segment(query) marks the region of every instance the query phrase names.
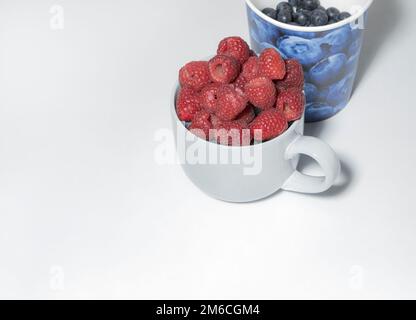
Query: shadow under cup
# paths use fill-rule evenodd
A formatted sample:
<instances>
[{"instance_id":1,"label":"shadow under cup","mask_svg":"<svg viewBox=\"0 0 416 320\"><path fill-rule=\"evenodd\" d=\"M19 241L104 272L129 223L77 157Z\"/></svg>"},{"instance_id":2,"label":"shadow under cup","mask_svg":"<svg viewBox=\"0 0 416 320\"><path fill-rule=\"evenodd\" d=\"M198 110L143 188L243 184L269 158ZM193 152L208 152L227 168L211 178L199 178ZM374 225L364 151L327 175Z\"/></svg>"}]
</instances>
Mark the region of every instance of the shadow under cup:
<instances>
[{"instance_id":1,"label":"shadow under cup","mask_svg":"<svg viewBox=\"0 0 416 320\"><path fill-rule=\"evenodd\" d=\"M321 4L326 7L336 7L343 11L348 11L353 15L350 19L331 25L319 27L300 27L281 23L263 14L261 10L267 7L275 7L280 0L246 0L250 36L252 48L258 53L267 48L273 48L280 52L285 59L297 59L302 65L305 73L306 115L306 122L314 122L328 119L344 109L350 100L359 63L359 58L363 42L363 36L369 8L374 0L321 0Z\"/></svg>"}]
</instances>

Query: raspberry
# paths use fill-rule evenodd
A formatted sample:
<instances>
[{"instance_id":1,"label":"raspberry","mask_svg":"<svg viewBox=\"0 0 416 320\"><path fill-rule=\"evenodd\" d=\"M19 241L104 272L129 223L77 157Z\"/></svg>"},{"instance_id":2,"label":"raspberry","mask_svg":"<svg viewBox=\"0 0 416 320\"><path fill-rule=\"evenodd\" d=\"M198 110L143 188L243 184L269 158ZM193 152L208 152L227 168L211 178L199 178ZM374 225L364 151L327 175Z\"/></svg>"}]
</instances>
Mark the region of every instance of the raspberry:
<instances>
[{"instance_id":1,"label":"raspberry","mask_svg":"<svg viewBox=\"0 0 416 320\"><path fill-rule=\"evenodd\" d=\"M263 76L267 77L272 80L279 80L283 79L286 73L286 69L285 62L279 53L275 49L269 48L264 50L261 54L259 58L259 74Z\"/></svg>"},{"instance_id":2,"label":"raspberry","mask_svg":"<svg viewBox=\"0 0 416 320\"><path fill-rule=\"evenodd\" d=\"M189 87L197 91L201 90L205 86L211 82L210 76L209 75L208 62L198 61L190 62L180 69L179 76L179 80L182 87Z\"/></svg>"},{"instance_id":3,"label":"raspberry","mask_svg":"<svg viewBox=\"0 0 416 320\"><path fill-rule=\"evenodd\" d=\"M242 74L247 81L249 81L259 76L259 59L256 57L250 57L247 61L243 66L242 70Z\"/></svg>"},{"instance_id":4,"label":"raspberry","mask_svg":"<svg viewBox=\"0 0 416 320\"><path fill-rule=\"evenodd\" d=\"M215 127L215 129L220 127L224 121L223 121L215 115L213 115L215 114L211 115L211 122L213 126L214 129Z\"/></svg>"},{"instance_id":5,"label":"raspberry","mask_svg":"<svg viewBox=\"0 0 416 320\"><path fill-rule=\"evenodd\" d=\"M305 105L305 97L302 91L296 88L291 88L280 92L277 99L276 108L279 111L285 116L286 120L290 122L295 121L301 118L303 114Z\"/></svg>"},{"instance_id":6,"label":"raspberry","mask_svg":"<svg viewBox=\"0 0 416 320\"><path fill-rule=\"evenodd\" d=\"M247 126L253 121L256 115L255 114L253 106L249 105L250 106L247 106L245 110L239 115L235 121L241 124L246 127Z\"/></svg>"},{"instance_id":7,"label":"raspberry","mask_svg":"<svg viewBox=\"0 0 416 320\"><path fill-rule=\"evenodd\" d=\"M250 125L251 134L256 141L265 141L273 139L279 136L288 129L288 125L287 121L282 113L274 109L273 109L262 112ZM261 135L259 136L258 130L260 131Z\"/></svg>"},{"instance_id":8,"label":"raspberry","mask_svg":"<svg viewBox=\"0 0 416 320\"><path fill-rule=\"evenodd\" d=\"M195 114L201 110L200 100L198 95L193 89L188 87L183 87L180 91L179 95L177 99L177 112L178 116L181 121L192 121Z\"/></svg>"},{"instance_id":9,"label":"raspberry","mask_svg":"<svg viewBox=\"0 0 416 320\"><path fill-rule=\"evenodd\" d=\"M227 84L233 82L238 76L240 72L240 64L235 58L224 55L217 55L209 61L209 69L211 80L216 83Z\"/></svg>"},{"instance_id":10,"label":"raspberry","mask_svg":"<svg viewBox=\"0 0 416 320\"><path fill-rule=\"evenodd\" d=\"M295 88L302 89L304 85L304 75L302 66L297 60L291 59L292 60L287 60L285 61L286 67L286 74L283 80L277 82L277 87L282 89Z\"/></svg>"},{"instance_id":11,"label":"raspberry","mask_svg":"<svg viewBox=\"0 0 416 320\"><path fill-rule=\"evenodd\" d=\"M223 39L220 43L218 47L217 54L225 55L233 57L238 60L240 64L244 64L248 59L250 55L250 49L248 45L242 38L238 37L230 37Z\"/></svg>"},{"instance_id":12,"label":"raspberry","mask_svg":"<svg viewBox=\"0 0 416 320\"><path fill-rule=\"evenodd\" d=\"M208 140L210 131L213 127L211 122L210 121L210 115L207 111L203 110L202 110L195 115L193 120L189 128L190 131L200 138L206 140Z\"/></svg>"},{"instance_id":13,"label":"raspberry","mask_svg":"<svg viewBox=\"0 0 416 320\"><path fill-rule=\"evenodd\" d=\"M241 146L250 145L251 141L251 137L250 130L246 127L237 122L225 122L220 125L216 130L217 138L217 143L225 145L234 146Z\"/></svg>"},{"instance_id":14,"label":"raspberry","mask_svg":"<svg viewBox=\"0 0 416 320\"><path fill-rule=\"evenodd\" d=\"M275 105L276 101L276 96L277 92L275 84L269 79L265 77L259 77L252 80L246 84L245 91L246 95L251 103L255 106L263 110L266 110L271 108Z\"/></svg>"},{"instance_id":15,"label":"raspberry","mask_svg":"<svg viewBox=\"0 0 416 320\"><path fill-rule=\"evenodd\" d=\"M245 85L247 84L247 80L241 73L238 77L232 84L234 87L235 88L241 90L243 93L245 89Z\"/></svg>"},{"instance_id":16,"label":"raspberry","mask_svg":"<svg viewBox=\"0 0 416 320\"><path fill-rule=\"evenodd\" d=\"M244 92L245 90L245 85L247 84L247 80L241 73L238 78L237 78L233 84L234 86Z\"/></svg>"},{"instance_id":17,"label":"raspberry","mask_svg":"<svg viewBox=\"0 0 416 320\"><path fill-rule=\"evenodd\" d=\"M240 89L236 88L232 85L224 85L219 89L218 94L218 107L215 114L223 121L232 121L246 108L248 101L244 94Z\"/></svg>"},{"instance_id":18,"label":"raspberry","mask_svg":"<svg viewBox=\"0 0 416 320\"><path fill-rule=\"evenodd\" d=\"M215 113L218 103L218 91L221 85L217 84L213 83L215 84L210 84L205 87L201 90L200 95L201 107L210 113Z\"/></svg>"}]
</instances>

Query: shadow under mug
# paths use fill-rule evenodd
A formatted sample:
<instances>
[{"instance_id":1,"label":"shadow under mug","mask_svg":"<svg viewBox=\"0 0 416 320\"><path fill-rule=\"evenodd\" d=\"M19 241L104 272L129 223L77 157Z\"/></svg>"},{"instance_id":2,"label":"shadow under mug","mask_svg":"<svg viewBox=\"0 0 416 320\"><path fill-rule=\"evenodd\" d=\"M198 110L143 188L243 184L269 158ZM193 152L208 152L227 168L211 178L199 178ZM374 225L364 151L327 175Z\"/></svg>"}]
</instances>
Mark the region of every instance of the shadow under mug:
<instances>
[{"instance_id":1,"label":"shadow under mug","mask_svg":"<svg viewBox=\"0 0 416 320\"><path fill-rule=\"evenodd\" d=\"M305 85L304 89L307 101L306 112L306 122L315 122L330 118L345 108L351 97L354 83L356 77L363 40L363 36L367 18L368 10L374 0L321 0L321 4L326 7L336 7L343 11L347 11L353 14L350 18L337 23L320 27L307 27L295 26L279 22L263 14L261 10L267 7L276 7L277 0L246 0L249 29L252 48L258 53L267 48L273 48L280 52L285 59L296 59L302 64L305 75Z\"/></svg>"},{"instance_id":2,"label":"shadow under mug","mask_svg":"<svg viewBox=\"0 0 416 320\"><path fill-rule=\"evenodd\" d=\"M278 137L267 142L249 146L237 147L221 145L200 139L187 129L184 123L178 119L176 108L176 99L180 89L178 82L173 91L170 108L177 151L182 167L189 179L200 189L210 196L223 201L239 203L251 202L265 198L275 193L280 189L302 193L321 193L327 191L335 182L340 173L340 163L334 151L327 144L316 138L303 136L304 130L304 118L293 123L285 133ZM301 154L307 155L317 161L325 174L321 177L315 177L306 175L296 170Z\"/></svg>"}]
</instances>

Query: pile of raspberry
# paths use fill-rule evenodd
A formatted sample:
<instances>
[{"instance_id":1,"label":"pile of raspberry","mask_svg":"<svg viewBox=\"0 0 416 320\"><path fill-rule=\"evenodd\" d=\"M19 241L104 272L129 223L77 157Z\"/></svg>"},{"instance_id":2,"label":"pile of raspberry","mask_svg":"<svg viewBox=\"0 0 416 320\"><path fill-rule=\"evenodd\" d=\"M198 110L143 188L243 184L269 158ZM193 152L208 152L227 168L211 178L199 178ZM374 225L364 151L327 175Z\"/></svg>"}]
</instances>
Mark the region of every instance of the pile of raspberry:
<instances>
[{"instance_id":1,"label":"pile of raspberry","mask_svg":"<svg viewBox=\"0 0 416 320\"><path fill-rule=\"evenodd\" d=\"M242 146L266 141L276 138L286 131L291 124L302 117L305 105L305 98L303 93L304 77L301 64L295 60L284 60L275 49L266 49L258 56L251 50L246 42L239 37L229 37L221 41L218 47L217 55L209 61L195 61L187 64L179 71L179 79L181 87L177 99L176 108L179 119L186 123L188 129L200 138L221 144L236 146Z\"/></svg>"}]
</instances>

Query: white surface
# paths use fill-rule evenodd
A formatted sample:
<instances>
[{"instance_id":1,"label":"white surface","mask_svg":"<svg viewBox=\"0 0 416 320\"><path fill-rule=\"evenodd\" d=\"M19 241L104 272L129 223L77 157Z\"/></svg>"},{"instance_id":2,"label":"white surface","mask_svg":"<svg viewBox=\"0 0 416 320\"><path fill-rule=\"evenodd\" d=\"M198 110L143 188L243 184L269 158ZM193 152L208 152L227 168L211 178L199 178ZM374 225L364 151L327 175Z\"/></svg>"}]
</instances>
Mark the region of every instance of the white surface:
<instances>
[{"instance_id":1,"label":"white surface","mask_svg":"<svg viewBox=\"0 0 416 320\"><path fill-rule=\"evenodd\" d=\"M415 136L414 125L415 110L414 93L416 19L411 15L416 9L416 1L376 0L372 10L361 66L360 81L348 108L330 121L308 127L307 131L330 143L342 158L345 174L338 187L324 195L314 196L283 192L263 201L246 205L227 204L209 198L194 187L177 166L158 166L154 160L154 133L161 128L170 128L169 95L179 67L188 60L209 55L222 37L239 34L247 37L244 1L143 1L19 0L0 0L0 298L384 298L416 298ZM55 3L64 7L65 29L50 30L50 9ZM315 172L315 166L306 163L307 172Z\"/></svg>"}]
</instances>

